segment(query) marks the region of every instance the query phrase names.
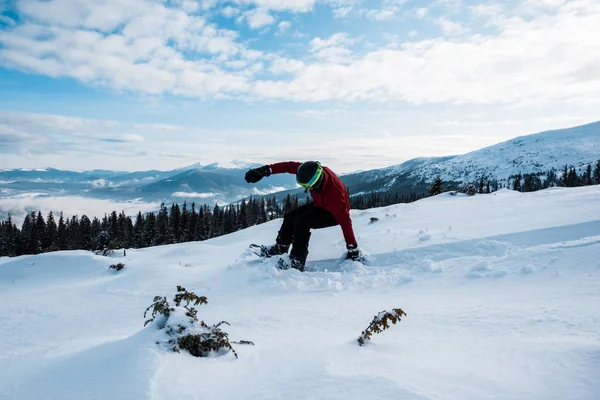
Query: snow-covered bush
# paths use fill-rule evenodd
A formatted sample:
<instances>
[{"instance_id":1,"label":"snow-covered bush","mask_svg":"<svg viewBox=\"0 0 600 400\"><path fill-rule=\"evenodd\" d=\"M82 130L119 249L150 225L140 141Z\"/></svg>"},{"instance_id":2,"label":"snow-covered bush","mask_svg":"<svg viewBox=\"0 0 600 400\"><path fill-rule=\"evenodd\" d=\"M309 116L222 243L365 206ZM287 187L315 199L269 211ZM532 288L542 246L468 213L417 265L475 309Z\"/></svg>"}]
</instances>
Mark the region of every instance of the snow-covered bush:
<instances>
[{"instance_id":1,"label":"snow-covered bush","mask_svg":"<svg viewBox=\"0 0 600 400\"><path fill-rule=\"evenodd\" d=\"M123 270L122 269L126 266L122 263L117 263L119 264L114 264L109 266L109 269L115 269L117 271Z\"/></svg>"},{"instance_id":2,"label":"snow-covered bush","mask_svg":"<svg viewBox=\"0 0 600 400\"><path fill-rule=\"evenodd\" d=\"M154 296L153 304L148 307L144 313L144 319L149 311L151 311L151 317L145 321L144 326L153 323L160 329L164 330L167 337L167 344L170 350L177 352L184 350L197 357L207 357L213 355L223 355L230 351L238 358L236 351L232 348L232 343L253 345L251 341L230 342L228 334L221 329L222 324L230 325L225 320L215 325L209 325L198 319L196 306L208 304L207 298L188 291L181 286L177 286L177 293L173 299L174 307L169 303L166 297Z\"/></svg>"},{"instance_id":3,"label":"snow-covered bush","mask_svg":"<svg viewBox=\"0 0 600 400\"><path fill-rule=\"evenodd\" d=\"M472 196L476 194L477 193L477 189L475 185L474 184L470 184L461 188L460 191L461 193L465 193L470 196Z\"/></svg>"},{"instance_id":4,"label":"snow-covered bush","mask_svg":"<svg viewBox=\"0 0 600 400\"><path fill-rule=\"evenodd\" d=\"M395 324L400 321L402 316L406 316L406 314L403 310L398 308L394 308L391 312L386 311L382 311L377 315L373 319L367 328L367 329L362 332L358 339L359 345L362 346L366 344L371 338L373 334L381 333L382 331L390 328L389 322Z\"/></svg>"}]
</instances>

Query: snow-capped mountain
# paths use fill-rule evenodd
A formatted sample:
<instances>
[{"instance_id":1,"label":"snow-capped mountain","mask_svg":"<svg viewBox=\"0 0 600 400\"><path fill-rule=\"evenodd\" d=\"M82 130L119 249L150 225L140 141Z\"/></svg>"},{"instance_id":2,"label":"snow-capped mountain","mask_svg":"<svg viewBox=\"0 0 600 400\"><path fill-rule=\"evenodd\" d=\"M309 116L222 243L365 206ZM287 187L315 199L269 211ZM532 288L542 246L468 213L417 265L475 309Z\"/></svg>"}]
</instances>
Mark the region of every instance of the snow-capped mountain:
<instances>
[{"instance_id":1,"label":"snow-capped mountain","mask_svg":"<svg viewBox=\"0 0 600 400\"><path fill-rule=\"evenodd\" d=\"M76 195L103 199L122 200L140 199L146 201L182 201L186 199L193 201L228 203L246 196L269 193L290 188L294 182L281 176L260 182L252 186L247 185L243 177L248 169L260 165L238 160L229 163L195 164L169 171L160 171L156 170L133 172L96 170L80 172L66 171L54 169L24 170L8 170L0 171L0 197L20 195L30 192L42 193L49 195Z\"/></svg>"},{"instance_id":2,"label":"snow-capped mountain","mask_svg":"<svg viewBox=\"0 0 600 400\"><path fill-rule=\"evenodd\" d=\"M444 181L463 182L474 182L482 178L496 179L500 180L519 173L544 172L553 168L559 171L566 165L583 168L600 160L600 121L572 128L548 131L520 137L462 155L444 157L418 158L410 160L396 166L347 175L342 178L352 193L377 191L382 192L406 192L414 189L421 190L439 174Z\"/></svg>"}]
</instances>

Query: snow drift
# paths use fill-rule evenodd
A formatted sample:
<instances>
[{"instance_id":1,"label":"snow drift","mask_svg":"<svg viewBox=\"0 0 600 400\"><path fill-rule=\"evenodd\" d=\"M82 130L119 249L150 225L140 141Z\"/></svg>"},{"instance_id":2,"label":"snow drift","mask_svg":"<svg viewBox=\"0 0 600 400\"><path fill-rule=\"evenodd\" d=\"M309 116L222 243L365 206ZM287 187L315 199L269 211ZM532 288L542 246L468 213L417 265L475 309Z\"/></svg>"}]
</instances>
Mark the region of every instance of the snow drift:
<instances>
[{"instance_id":1,"label":"snow drift","mask_svg":"<svg viewBox=\"0 0 600 400\"><path fill-rule=\"evenodd\" d=\"M557 188L526 194L505 190L475 197L442 195L412 203L352 213L358 244L370 254L369 266L339 261L345 247L339 226L314 232L306 272L276 270L272 261L261 261L244 254L249 242L272 243L279 220L208 241L127 251L127 256L107 258L80 251L0 259L0 324L3 333L0 345L0 399L278 399L562 399L597 400L600 395L600 186L570 189ZM156 295L171 296L178 284L208 298L208 305L198 309L198 317L211 321L229 320L231 337L251 339L256 345L236 348L239 359L230 354L214 358L197 358L185 353L173 354L156 345L161 332L152 326L144 327L143 313ZM369 321L382 310L400 307L409 315L361 348L356 340ZM126 264L122 271L107 270L115 261Z\"/></svg>"}]
</instances>

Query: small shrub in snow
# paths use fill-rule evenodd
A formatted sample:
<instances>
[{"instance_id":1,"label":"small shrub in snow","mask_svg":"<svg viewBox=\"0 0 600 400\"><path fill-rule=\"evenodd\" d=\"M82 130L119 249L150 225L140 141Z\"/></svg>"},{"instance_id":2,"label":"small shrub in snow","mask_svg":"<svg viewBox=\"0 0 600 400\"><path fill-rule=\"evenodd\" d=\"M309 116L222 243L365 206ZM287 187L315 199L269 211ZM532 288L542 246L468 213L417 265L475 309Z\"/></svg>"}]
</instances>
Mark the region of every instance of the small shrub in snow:
<instances>
[{"instance_id":1,"label":"small shrub in snow","mask_svg":"<svg viewBox=\"0 0 600 400\"><path fill-rule=\"evenodd\" d=\"M464 193L470 196L476 195L478 191L476 186L474 184L470 184L463 187L459 190L460 193Z\"/></svg>"},{"instance_id":2,"label":"small shrub in snow","mask_svg":"<svg viewBox=\"0 0 600 400\"><path fill-rule=\"evenodd\" d=\"M109 269L115 269L117 271L123 270L122 269L126 266L122 263L117 263L119 264L114 264L109 266Z\"/></svg>"},{"instance_id":3,"label":"small shrub in snow","mask_svg":"<svg viewBox=\"0 0 600 400\"><path fill-rule=\"evenodd\" d=\"M391 312L386 311L382 311L377 315L373 319L367 328L367 329L362 332L358 339L359 345L362 346L366 344L371 338L373 334L381 333L382 331L390 328L390 321L394 324L400 321L402 316L406 316L406 314L403 310L398 308L394 308Z\"/></svg>"},{"instance_id":4,"label":"small shrub in snow","mask_svg":"<svg viewBox=\"0 0 600 400\"><path fill-rule=\"evenodd\" d=\"M159 328L164 329L168 338L167 343L172 351L177 352L184 350L197 357L207 357L213 354L224 354L230 351L238 358L237 354L233 348L232 343L253 345L251 341L230 342L228 334L221 329L222 324L229 325L225 320L215 325L209 325L198 319L196 306L208 304L207 298L188 291L181 286L177 286L177 293L173 299L174 306L170 305L166 297L156 296L151 304L144 313L144 319L149 311L151 311L151 317L145 321L144 326L160 318L157 322Z\"/></svg>"},{"instance_id":5,"label":"small shrub in snow","mask_svg":"<svg viewBox=\"0 0 600 400\"><path fill-rule=\"evenodd\" d=\"M370 221L371 224L377 222L379 219L376 217L372 217L371 216Z\"/></svg>"}]
</instances>

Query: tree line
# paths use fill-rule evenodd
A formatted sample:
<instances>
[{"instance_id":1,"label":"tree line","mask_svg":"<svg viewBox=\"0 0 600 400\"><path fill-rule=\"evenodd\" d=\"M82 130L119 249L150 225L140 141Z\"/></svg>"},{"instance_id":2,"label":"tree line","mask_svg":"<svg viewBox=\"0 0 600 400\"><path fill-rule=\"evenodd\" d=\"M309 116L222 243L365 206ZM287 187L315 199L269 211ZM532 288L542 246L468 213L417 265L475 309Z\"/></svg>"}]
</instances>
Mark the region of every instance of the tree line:
<instances>
[{"instance_id":1,"label":"tree line","mask_svg":"<svg viewBox=\"0 0 600 400\"><path fill-rule=\"evenodd\" d=\"M508 180L510 187L514 190L522 192L531 192L552 187L574 187L600 184L600 159L593 165L589 164L579 172L575 167L571 166L565 165L559 175L554 168L545 172L541 172L526 174L518 174L510 176Z\"/></svg>"},{"instance_id":2,"label":"tree line","mask_svg":"<svg viewBox=\"0 0 600 400\"><path fill-rule=\"evenodd\" d=\"M13 223L10 215L0 223L0 256L15 256L41 253L60 250L96 250L126 248L141 248L159 245L206 240L278 218L299 205L298 197L289 195L279 204L275 197L245 199L237 204L210 207L205 204L197 208L194 202L189 208L186 201L182 206L174 204L169 208L162 203L157 213L150 212L144 214L140 212L133 218L122 212L113 211L102 218L95 217L91 219L86 215L64 218L61 212L57 219L51 211L45 218L40 211L26 214L20 229Z\"/></svg>"},{"instance_id":3,"label":"tree line","mask_svg":"<svg viewBox=\"0 0 600 400\"><path fill-rule=\"evenodd\" d=\"M543 172L525 173L520 173L511 175L505 180L489 179L483 176L475 182L468 183L460 187L448 184L442 180L440 176L436 177L428 189L430 196L436 195L449 190L456 190L471 194L479 193L480 194L491 193L503 188L507 188L521 192L532 192L552 187L572 187L593 185L600 184L600 159L594 165L590 164L578 171L574 166L565 165L559 174L554 168Z\"/></svg>"},{"instance_id":4,"label":"tree line","mask_svg":"<svg viewBox=\"0 0 600 400\"><path fill-rule=\"evenodd\" d=\"M374 193L355 195L350 197L350 205L352 209L357 209L362 210L372 208L383 207L395 204L404 203L408 203L416 201L428 196L426 193L419 193L413 192L408 194L392 193L382 193L374 192Z\"/></svg>"},{"instance_id":5,"label":"tree line","mask_svg":"<svg viewBox=\"0 0 600 400\"><path fill-rule=\"evenodd\" d=\"M298 196L289 194L279 203L275 197L243 199L240 203L223 206L216 205L212 208L207 205L197 206L193 202L189 208L186 201L182 206L173 203L169 209L163 202L156 213L139 213L134 217L113 211L102 218L95 217L91 219L86 215L64 218L62 212L57 219L51 211L45 218L39 211L26 214L20 230L10 217L0 223L0 256L16 256L62 250L97 250L123 248L141 248L159 245L206 240L278 218L302 204L311 201L308 197L300 202ZM490 193L504 187L523 192L530 192L554 186L570 187L600 184L600 159L593 168L591 164L581 172L571 166L565 166L559 175L554 169L544 172L512 175L506 182L499 182L495 179L487 179L483 177L459 190L471 193ZM449 190L438 175L429 188L428 193L376 193L354 195L350 197L351 209L364 209L387 206L400 203L408 203Z\"/></svg>"},{"instance_id":6,"label":"tree line","mask_svg":"<svg viewBox=\"0 0 600 400\"><path fill-rule=\"evenodd\" d=\"M57 217L50 211L46 217L40 212L31 212L25 216L20 230L10 217L0 223L0 256L15 256L63 250L99 250L123 248L142 248L160 245L206 240L224 235L278 218L302 204L311 201L310 197L300 200L297 195L288 195L278 202L276 197L242 199L241 203L224 206L216 205L212 208L207 205L197 207L194 202L189 207L186 201L181 205L173 203L169 209L163 202L156 213L151 212L143 214L139 212L133 217L113 211L102 218L90 218L86 215L64 218L62 213ZM350 198L351 208L363 209L410 202L423 198L425 194L411 194L407 195L373 193L366 195L357 195Z\"/></svg>"}]
</instances>

